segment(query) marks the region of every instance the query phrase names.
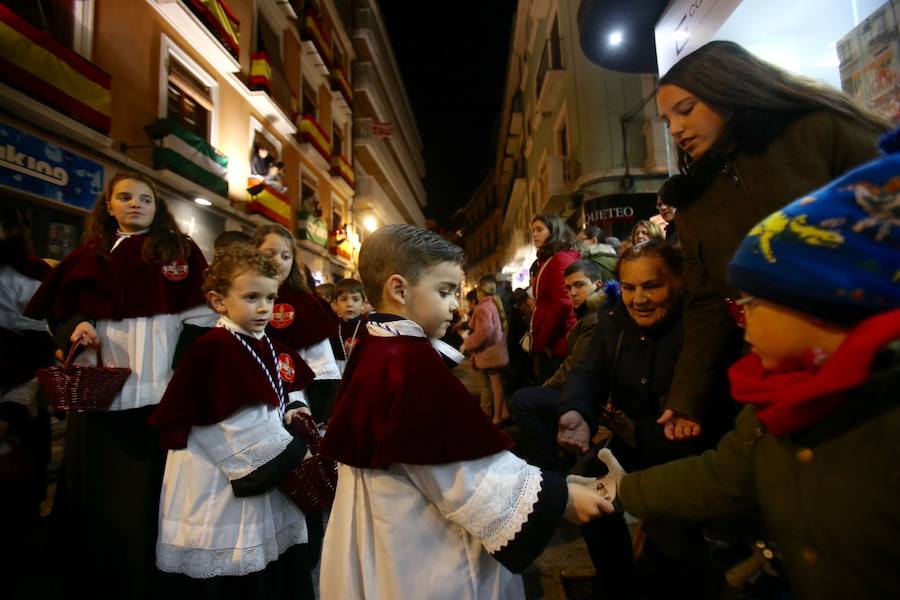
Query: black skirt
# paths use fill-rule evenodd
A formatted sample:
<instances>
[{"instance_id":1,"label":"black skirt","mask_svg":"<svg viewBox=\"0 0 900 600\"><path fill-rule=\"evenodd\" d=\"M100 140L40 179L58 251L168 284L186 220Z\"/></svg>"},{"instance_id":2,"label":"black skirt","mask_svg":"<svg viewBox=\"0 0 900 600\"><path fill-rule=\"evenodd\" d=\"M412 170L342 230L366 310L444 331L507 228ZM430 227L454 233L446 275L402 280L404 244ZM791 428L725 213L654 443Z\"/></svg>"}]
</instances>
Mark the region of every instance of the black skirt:
<instances>
[{"instance_id":1,"label":"black skirt","mask_svg":"<svg viewBox=\"0 0 900 600\"><path fill-rule=\"evenodd\" d=\"M155 548L157 537L159 501L166 453L160 447L158 434L147 425L147 418L155 407L148 406L132 410L83 413L71 413L67 415L63 466L52 511L49 553L54 563L64 571L67 595L83 594L89 597L152 598L156 596L157 571L155 567Z\"/></svg>"}]
</instances>

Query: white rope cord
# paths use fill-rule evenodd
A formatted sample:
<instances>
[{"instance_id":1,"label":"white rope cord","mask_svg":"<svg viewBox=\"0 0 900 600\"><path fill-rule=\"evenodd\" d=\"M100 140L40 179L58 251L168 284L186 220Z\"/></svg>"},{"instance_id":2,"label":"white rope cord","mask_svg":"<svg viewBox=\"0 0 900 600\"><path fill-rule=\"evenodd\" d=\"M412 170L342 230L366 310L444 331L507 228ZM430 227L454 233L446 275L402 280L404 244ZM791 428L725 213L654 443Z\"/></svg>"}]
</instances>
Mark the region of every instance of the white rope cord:
<instances>
[{"instance_id":1,"label":"white rope cord","mask_svg":"<svg viewBox=\"0 0 900 600\"><path fill-rule=\"evenodd\" d=\"M344 358L345 361L349 360L349 355L346 350L346 345L344 339L342 335L342 321L339 325L339 338L341 343L341 347ZM352 354L353 348L354 350L357 335L362 319L360 318L357 322L351 339L350 354Z\"/></svg>"},{"instance_id":2,"label":"white rope cord","mask_svg":"<svg viewBox=\"0 0 900 600\"><path fill-rule=\"evenodd\" d=\"M267 335L264 334L262 338L266 341L276 367L276 373L277 387L268 368L265 365L259 356L247 343L239 334L226 328L244 347L255 359L265 374L272 388L279 400L279 410L283 417L286 401L284 395L283 387L280 376L277 375L278 365L278 361L274 349Z\"/></svg>"}]
</instances>

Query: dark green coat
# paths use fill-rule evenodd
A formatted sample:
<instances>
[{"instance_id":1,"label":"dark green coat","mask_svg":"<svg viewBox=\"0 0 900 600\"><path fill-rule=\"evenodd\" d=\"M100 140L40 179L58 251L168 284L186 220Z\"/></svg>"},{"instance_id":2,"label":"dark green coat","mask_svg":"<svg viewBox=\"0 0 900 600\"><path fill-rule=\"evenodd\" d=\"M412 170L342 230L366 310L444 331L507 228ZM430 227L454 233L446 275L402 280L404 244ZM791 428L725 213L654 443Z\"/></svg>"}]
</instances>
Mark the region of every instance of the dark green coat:
<instances>
[{"instance_id":1,"label":"dark green coat","mask_svg":"<svg viewBox=\"0 0 900 600\"><path fill-rule=\"evenodd\" d=\"M719 169L712 183L700 197L684 206L679 203L675 218L684 254L687 291L684 315L684 343L667 400L667 407L702 419L709 400L728 392L723 376L727 366L738 357L741 345L741 336L727 312L723 299L738 292L727 288L725 281L726 267L739 244L756 223L793 200L820 187L846 171L876 156L878 132L863 127L831 112L816 112L795 120L759 155L738 154Z\"/></svg>"},{"instance_id":2,"label":"dark green coat","mask_svg":"<svg viewBox=\"0 0 900 600\"><path fill-rule=\"evenodd\" d=\"M739 414L734 430L721 439L718 449L628 475L622 481L619 497L625 509L636 516L704 520L761 515L768 536L778 547L794 597L813 600L900 598L900 393L900 341L895 341L878 362L882 365L864 386L855 391L838 410L800 434L776 437L766 432L750 406Z\"/></svg>"}]
</instances>

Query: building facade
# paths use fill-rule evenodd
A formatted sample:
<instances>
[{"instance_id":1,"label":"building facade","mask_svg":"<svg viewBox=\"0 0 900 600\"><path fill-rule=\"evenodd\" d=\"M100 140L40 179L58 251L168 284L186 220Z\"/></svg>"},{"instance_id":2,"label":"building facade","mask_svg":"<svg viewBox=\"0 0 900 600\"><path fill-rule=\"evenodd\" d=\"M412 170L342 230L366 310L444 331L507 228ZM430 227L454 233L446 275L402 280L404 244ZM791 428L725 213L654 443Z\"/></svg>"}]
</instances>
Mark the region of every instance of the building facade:
<instances>
[{"instance_id":1,"label":"building facade","mask_svg":"<svg viewBox=\"0 0 900 600\"><path fill-rule=\"evenodd\" d=\"M514 17L499 131L495 168L497 193L503 207L503 270L518 282L528 281L525 272L535 257L530 234L530 223L535 215L545 212L560 213L574 228L589 224L600 225L608 235L624 236L636 221L654 214L655 192L670 172L670 160L664 128L659 120L653 98L655 79L652 75L623 74L606 70L592 63L580 48L576 0L520 0Z\"/></svg>"},{"instance_id":2,"label":"building facade","mask_svg":"<svg viewBox=\"0 0 900 600\"><path fill-rule=\"evenodd\" d=\"M496 275L501 272L503 265L502 240L501 240L503 220L501 212L502 206L498 199L493 170L491 170L464 207L460 209L463 223L462 234L454 242L464 247L466 258L465 265L466 289L473 287L484 275Z\"/></svg>"},{"instance_id":3,"label":"building facade","mask_svg":"<svg viewBox=\"0 0 900 600\"><path fill-rule=\"evenodd\" d=\"M354 215L369 231L387 223L407 223L425 227L425 220L422 210L426 205L426 195L423 183L425 171L421 140L377 0L353 0L352 36L356 57L353 70L354 114L354 141L356 192Z\"/></svg>"},{"instance_id":4,"label":"building facade","mask_svg":"<svg viewBox=\"0 0 900 600\"><path fill-rule=\"evenodd\" d=\"M350 35L350 0L111 0L33 1L17 0L0 2L0 39L5 67L0 75L0 133L5 137L7 161L0 161L0 199L31 211L38 250L43 255L59 259L78 243L85 217L108 179L119 170L139 171L153 179L181 226L211 259L214 238L225 229L253 230L258 224L280 222L298 237L298 256L321 282L351 275L359 237L352 209L355 188L351 67L356 56Z\"/></svg>"}]
</instances>

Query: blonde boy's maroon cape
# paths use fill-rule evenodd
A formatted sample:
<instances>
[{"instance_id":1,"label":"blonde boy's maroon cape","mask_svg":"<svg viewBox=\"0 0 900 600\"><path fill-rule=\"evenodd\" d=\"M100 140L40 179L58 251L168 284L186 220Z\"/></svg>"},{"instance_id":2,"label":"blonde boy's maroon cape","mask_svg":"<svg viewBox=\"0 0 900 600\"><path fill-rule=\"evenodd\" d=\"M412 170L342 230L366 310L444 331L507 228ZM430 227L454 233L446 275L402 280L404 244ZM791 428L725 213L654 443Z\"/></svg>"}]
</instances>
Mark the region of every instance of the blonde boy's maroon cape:
<instances>
[{"instance_id":1,"label":"blonde boy's maroon cape","mask_svg":"<svg viewBox=\"0 0 900 600\"><path fill-rule=\"evenodd\" d=\"M258 362L228 330L216 326L196 340L181 359L162 399L148 420L149 424L161 428L161 446L166 449L180 449L186 447L191 427L212 425L224 420L243 407L256 404L265 404L275 407L280 406L280 400ZM275 358L265 341L242 335L242 339L258 354L272 377L280 377L285 395L301 389L314 379L314 373L296 353L273 342Z\"/></svg>"},{"instance_id":2,"label":"blonde boy's maroon cape","mask_svg":"<svg viewBox=\"0 0 900 600\"><path fill-rule=\"evenodd\" d=\"M207 263L200 249L191 240L189 256L169 265L164 265L157 261L147 262L142 255L145 234L131 236L125 240L109 255L105 256L92 246L81 246L66 256L46 278L33 296L24 313L29 318L63 321L76 314L93 319L115 320L178 313L205 303L201 288Z\"/></svg>"},{"instance_id":3,"label":"blonde boy's maroon cape","mask_svg":"<svg viewBox=\"0 0 900 600\"><path fill-rule=\"evenodd\" d=\"M406 336L379 337L370 335L361 340L350 357L331 420L324 438L322 453L338 462L360 468L385 468L393 463L440 464L482 458L510 448L512 441L492 423L469 392L452 373L427 338Z\"/></svg>"},{"instance_id":4,"label":"blonde boy's maroon cape","mask_svg":"<svg viewBox=\"0 0 900 600\"><path fill-rule=\"evenodd\" d=\"M293 350L304 349L329 338L338 332L339 319L329 305L317 295L300 290L293 290L283 284L279 289L275 307L275 314L266 331L272 339Z\"/></svg>"}]
</instances>

